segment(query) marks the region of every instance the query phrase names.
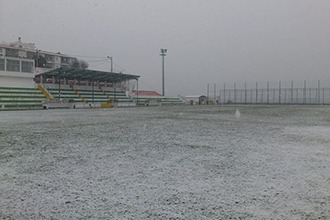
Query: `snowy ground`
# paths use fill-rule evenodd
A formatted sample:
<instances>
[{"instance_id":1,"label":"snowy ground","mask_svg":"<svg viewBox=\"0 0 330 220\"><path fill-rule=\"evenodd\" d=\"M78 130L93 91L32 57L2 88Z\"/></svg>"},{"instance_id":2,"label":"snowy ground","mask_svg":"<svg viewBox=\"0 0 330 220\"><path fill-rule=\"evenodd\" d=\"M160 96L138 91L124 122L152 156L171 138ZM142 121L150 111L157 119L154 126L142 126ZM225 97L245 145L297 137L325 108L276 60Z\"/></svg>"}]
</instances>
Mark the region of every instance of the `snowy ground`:
<instances>
[{"instance_id":1,"label":"snowy ground","mask_svg":"<svg viewBox=\"0 0 330 220\"><path fill-rule=\"evenodd\" d=\"M181 107L164 107L105 109L53 110L0 112L0 219L199 219L330 219L330 106L307 107L301 106L256 106L240 106L240 117L235 117L236 107L179 106Z\"/></svg>"}]
</instances>

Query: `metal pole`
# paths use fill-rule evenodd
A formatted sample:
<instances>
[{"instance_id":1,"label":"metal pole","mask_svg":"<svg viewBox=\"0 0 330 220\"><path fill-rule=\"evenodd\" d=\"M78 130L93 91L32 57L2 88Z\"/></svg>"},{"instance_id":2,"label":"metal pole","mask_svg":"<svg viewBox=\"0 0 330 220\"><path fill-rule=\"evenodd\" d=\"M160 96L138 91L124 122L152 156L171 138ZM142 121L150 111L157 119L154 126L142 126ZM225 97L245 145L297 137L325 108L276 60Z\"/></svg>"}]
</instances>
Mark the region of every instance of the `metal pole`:
<instances>
[{"instance_id":1,"label":"metal pole","mask_svg":"<svg viewBox=\"0 0 330 220\"><path fill-rule=\"evenodd\" d=\"M226 84L224 82L224 88L223 101L224 99L223 103L225 104L226 94Z\"/></svg>"},{"instance_id":2,"label":"metal pole","mask_svg":"<svg viewBox=\"0 0 330 220\"><path fill-rule=\"evenodd\" d=\"M279 104L281 104L281 81L279 81Z\"/></svg>"},{"instance_id":3,"label":"metal pole","mask_svg":"<svg viewBox=\"0 0 330 220\"><path fill-rule=\"evenodd\" d=\"M247 86L245 81L245 104L247 104Z\"/></svg>"},{"instance_id":4,"label":"metal pole","mask_svg":"<svg viewBox=\"0 0 330 220\"><path fill-rule=\"evenodd\" d=\"M165 86L164 83L165 85L164 78L164 56L162 56L162 95L165 96Z\"/></svg>"},{"instance_id":5,"label":"metal pole","mask_svg":"<svg viewBox=\"0 0 330 220\"><path fill-rule=\"evenodd\" d=\"M306 98L307 94L306 89L306 79L304 82L304 86L303 99L303 103L306 104Z\"/></svg>"},{"instance_id":6,"label":"metal pole","mask_svg":"<svg viewBox=\"0 0 330 220\"><path fill-rule=\"evenodd\" d=\"M92 102L94 105L94 81L92 81Z\"/></svg>"},{"instance_id":7,"label":"metal pole","mask_svg":"<svg viewBox=\"0 0 330 220\"><path fill-rule=\"evenodd\" d=\"M267 104L269 104L269 82L267 82Z\"/></svg>"},{"instance_id":8,"label":"metal pole","mask_svg":"<svg viewBox=\"0 0 330 220\"><path fill-rule=\"evenodd\" d=\"M116 80L114 80L114 102L116 102Z\"/></svg>"},{"instance_id":9,"label":"metal pole","mask_svg":"<svg viewBox=\"0 0 330 220\"><path fill-rule=\"evenodd\" d=\"M209 82L207 85L207 104L209 104Z\"/></svg>"},{"instance_id":10,"label":"metal pole","mask_svg":"<svg viewBox=\"0 0 330 220\"><path fill-rule=\"evenodd\" d=\"M256 82L256 103L257 105L258 97L258 82Z\"/></svg>"},{"instance_id":11,"label":"metal pole","mask_svg":"<svg viewBox=\"0 0 330 220\"><path fill-rule=\"evenodd\" d=\"M58 87L59 99L61 99L61 91L60 80L60 76L58 78ZM61 76L61 71L59 68L59 76L60 74Z\"/></svg>"},{"instance_id":12,"label":"metal pole","mask_svg":"<svg viewBox=\"0 0 330 220\"><path fill-rule=\"evenodd\" d=\"M291 104L293 104L293 81L291 81Z\"/></svg>"},{"instance_id":13,"label":"metal pole","mask_svg":"<svg viewBox=\"0 0 330 220\"><path fill-rule=\"evenodd\" d=\"M236 83L234 83L234 103L235 105L237 100L236 99L236 94L237 96L236 91Z\"/></svg>"},{"instance_id":14,"label":"metal pole","mask_svg":"<svg viewBox=\"0 0 330 220\"><path fill-rule=\"evenodd\" d=\"M111 62L111 74L113 71L113 57L107 56L107 58L109 58Z\"/></svg>"},{"instance_id":15,"label":"metal pole","mask_svg":"<svg viewBox=\"0 0 330 220\"><path fill-rule=\"evenodd\" d=\"M139 95L138 84L138 78L137 81L137 102L136 103L138 107L139 96L138 93Z\"/></svg>"},{"instance_id":16,"label":"metal pole","mask_svg":"<svg viewBox=\"0 0 330 220\"><path fill-rule=\"evenodd\" d=\"M216 104L216 84L214 82L214 104Z\"/></svg>"},{"instance_id":17,"label":"metal pole","mask_svg":"<svg viewBox=\"0 0 330 220\"><path fill-rule=\"evenodd\" d=\"M299 104L299 90L300 89L296 88L296 104Z\"/></svg>"},{"instance_id":18,"label":"metal pole","mask_svg":"<svg viewBox=\"0 0 330 220\"><path fill-rule=\"evenodd\" d=\"M219 104L221 104L221 98L222 100L221 93L221 89L219 89Z\"/></svg>"},{"instance_id":19,"label":"metal pole","mask_svg":"<svg viewBox=\"0 0 330 220\"><path fill-rule=\"evenodd\" d=\"M320 80L318 80L318 89L317 93L318 99L318 104L322 104L320 102Z\"/></svg>"},{"instance_id":20,"label":"metal pole","mask_svg":"<svg viewBox=\"0 0 330 220\"><path fill-rule=\"evenodd\" d=\"M60 78L58 78L58 86L59 90L58 91L59 95L59 99L61 99L61 89Z\"/></svg>"},{"instance_id":21,"label":"metal pole","mask_svg":"<svg viewBox=\"0 0 330 220\"><path fill-rule=\"evenodd\" d=\"M40 50L36 49L36 62L35 67L39 67L38 62L39 64L39 51Z\"/></svg>"},{"instance_id":22,"label":"metal pole","mask_svg":"<svg viewBox=\"0 0 330 220\"><path fill-rule=\"evenodd\" d=\"M113 57L110 57L111 63L111 74L113 71Z\"/></svg>"},{"instance_id":23,"label":"metal pole","mask_svg":"<svg viewBox=\"0 0 330 220\"><path fill-rule=\"evenodd\" d=\"M166 56L167 50L168 49L161 49L161 53L160 56L162 56L162 96L165 96L165 82L164 71L165 73L164 68L164 57Z\"/></svg>"}]
</instances>

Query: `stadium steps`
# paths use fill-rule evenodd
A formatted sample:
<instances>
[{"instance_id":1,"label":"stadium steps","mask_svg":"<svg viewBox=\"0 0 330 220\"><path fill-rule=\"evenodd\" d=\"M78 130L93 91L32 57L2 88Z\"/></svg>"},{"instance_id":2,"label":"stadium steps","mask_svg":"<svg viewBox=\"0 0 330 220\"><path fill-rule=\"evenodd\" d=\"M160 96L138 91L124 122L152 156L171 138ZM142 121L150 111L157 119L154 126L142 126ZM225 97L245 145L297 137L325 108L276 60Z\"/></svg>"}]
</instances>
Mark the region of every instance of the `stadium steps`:
<instances>
[{"instance_id":1,"label":"stadium steps","mask_svg":"<svg viewBox=\"0 0 330 220\"><path fill-rule=\"evenodd\" d=\"M126 95L123 91L118 91L118 89L115 93L115 91L107 91L105 92L107 96L111 97L113 101L115 98L117 101L118 102L124 102L122 103L132 102L132 100L128 97Z\"/></svg>"},{"instance_id":2,"label":"stadium steps","mask_svg":"<svg viewBox=\"0 0 330 220\"><path fill-rule=\"evenodd\" d=\"M127 97L123 91L119 90L115 92L111 90L106 90L95 87L94 91L90 89L86 89L79 87L73 87L65 88L65 87L60 90L57 88L47 88L47 89L55 99L70 99L74 100L74 102L82 104L81 106L86 106L86 105L90 107L95 106L100 106L102 102L103 103L108 103L106 102L113 101L116 97L117 103L118 101L118 106L129 106L133 104L133 101L128 97Z\"/></svg>"},{"instance_id":3,"label":"stadium steps","mask_svg":"<svg viewBox=\"0 0 330 220\"><path fill-rule=\"evenodd\" d=\"M184 103L184 101L179 97L165 97L161 100L161 104L164 105L183 105Z\"/></svg>"},{"instance_id":4,"label":"stadium steps","mask_svg":"<svg viewBox=\"0 0 330 220\"><path fill-rule=\"evenodd\" d=\"M0 87L0 110L19 110L38 109L42 109L42 103L46 98L47 97L43 94L41 92L38 88L14 88Z\"/></svg>"},{"instance_id":5,"label":"stadium steps","mask_svg":"<svg viewBox=\"0 0 330 220\"><path fill-rule=\"evenodd\" d=\"M38 88L41 92L43 94L50 100L54 99L54 98L42 84L37 84L38 86Z\"/></svg>"}]
</instances>

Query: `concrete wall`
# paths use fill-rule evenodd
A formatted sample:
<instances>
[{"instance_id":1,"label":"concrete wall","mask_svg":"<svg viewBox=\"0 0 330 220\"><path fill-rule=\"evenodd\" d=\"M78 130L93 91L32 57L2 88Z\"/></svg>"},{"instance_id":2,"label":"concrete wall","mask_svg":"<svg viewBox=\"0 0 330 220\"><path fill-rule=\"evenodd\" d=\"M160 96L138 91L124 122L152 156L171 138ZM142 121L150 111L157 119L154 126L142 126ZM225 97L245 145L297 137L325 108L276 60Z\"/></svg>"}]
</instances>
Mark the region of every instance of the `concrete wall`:
<instances>
[{"instance_id":1,"label":"concrete wall","mask_svg":"<svg viewBox=\"0 0 330 220\"><path fill-rule=\"evenodd\" d=\"M10 87L29 88L35 88L34 78L34 74L32 73L14 72L4 71L0 71L0 87Z\"/></svg>"}]
</instances>

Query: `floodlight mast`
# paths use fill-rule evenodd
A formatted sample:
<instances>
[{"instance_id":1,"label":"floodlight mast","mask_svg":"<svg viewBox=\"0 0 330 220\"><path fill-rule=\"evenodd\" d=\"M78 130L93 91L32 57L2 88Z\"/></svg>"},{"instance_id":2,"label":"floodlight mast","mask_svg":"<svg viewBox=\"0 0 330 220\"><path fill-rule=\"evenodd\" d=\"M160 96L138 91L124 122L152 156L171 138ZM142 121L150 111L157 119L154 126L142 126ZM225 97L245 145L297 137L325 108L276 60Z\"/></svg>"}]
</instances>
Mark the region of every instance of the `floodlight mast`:
<instances>
[{"instance_id":1,"label":"floodlight mast","mask_svg":"<svg viewBox=\"0 0 330 220\"><path fill-rule=\"evenodd\" d=\"M116 80L115 80L111 83L113 83L114 93L114 102L116 102ZM106 57L109 58L111 62L111 73L113 73L113 57L111 56L112 57L108 56Z\"/></svg>"},{"instance_id":2,"label":"floodlight mast","mask_svg":"<svg viewBox=\"0 0 330 220\"><path fill-rule=\"evenodd\" d=\"M113 71L113 58L109 56L106 57L109 58L111 62L111 74Z\"/></svg>"},{"instance_id":3,"label":"floodlight mast","mask_svg":"<svg viewBox=\"0 0 330 220\"><path fill-rule=\"evenodd\" d=\"M162 96L165 96L165 87L164 72L164 57L166 56L167 50L168 49L161 49L161 53L160 56L162 56Z\"/></svg>"}]
</instances>

